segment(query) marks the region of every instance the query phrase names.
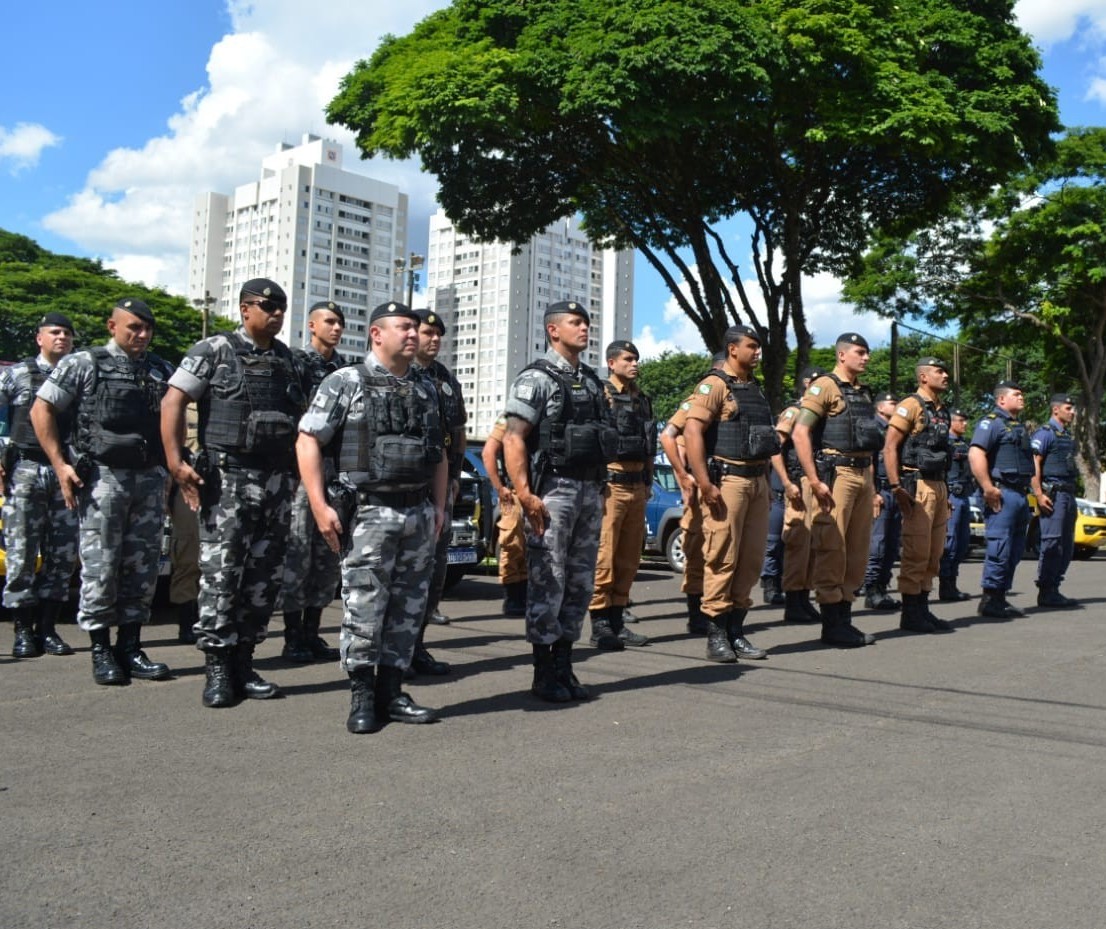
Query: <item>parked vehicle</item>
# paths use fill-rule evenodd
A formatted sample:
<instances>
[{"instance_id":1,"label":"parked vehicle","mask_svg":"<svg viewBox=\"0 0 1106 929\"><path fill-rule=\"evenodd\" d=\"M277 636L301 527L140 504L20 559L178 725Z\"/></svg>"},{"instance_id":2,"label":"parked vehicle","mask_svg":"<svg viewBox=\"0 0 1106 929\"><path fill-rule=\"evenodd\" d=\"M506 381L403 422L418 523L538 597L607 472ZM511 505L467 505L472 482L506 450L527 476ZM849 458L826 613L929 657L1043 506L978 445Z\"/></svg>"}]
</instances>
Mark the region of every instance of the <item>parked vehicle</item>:
<instances>
[{"instance_id":1,"label":"parked vehicle","mask_svg":"<svg viewBox=\"0 0 1106 929\"><path fill-rule=\"evenodd\" d=\"M644 547L645 552L663 555L672 569L681 574L684 568L684 556L682 546L682 533L679 526L683 511L683 504L679 486L670 463L655 463L654 468L654 478L652 496L646 507L646 537Z\"/></svg>"},{"instance_id":2,"label":"parked vehicle","mask_svg":"<svg viewBox=\"0 0 1106 929\"><path fill-rule=\"evenodd\" d=\"M481 522L487 509L487 482L477 471L468 469L470 462L466 459L466 464L460 478L460 490L454 502L450 541L447 553L448 564L445 583L445 590L455 586L465 574L475 569L484 559L488 550Z\"/></svg>"},{"instance_id":3,"label":"parked vehicle","mask_svg":"<svg viewBox=\"0 0 1106 929\"><path fill-rule=\"evenodd\" d=\"M1076 498L1077 511L1074 541L1075 545L1073 558L1083 560L1092 558L1099 549L1106 545L1106 503L1100 503L1084 498ZM1031 493L1026 496L1032 509L1027 533L1025 555L1031 558L1038 557L1040 536L1039 515L1035 496ZM983 515L983 504L981 496L977 493L971 498L972 518L971 529L973 545L985 546Z\"/></svg>"}]
</instances>

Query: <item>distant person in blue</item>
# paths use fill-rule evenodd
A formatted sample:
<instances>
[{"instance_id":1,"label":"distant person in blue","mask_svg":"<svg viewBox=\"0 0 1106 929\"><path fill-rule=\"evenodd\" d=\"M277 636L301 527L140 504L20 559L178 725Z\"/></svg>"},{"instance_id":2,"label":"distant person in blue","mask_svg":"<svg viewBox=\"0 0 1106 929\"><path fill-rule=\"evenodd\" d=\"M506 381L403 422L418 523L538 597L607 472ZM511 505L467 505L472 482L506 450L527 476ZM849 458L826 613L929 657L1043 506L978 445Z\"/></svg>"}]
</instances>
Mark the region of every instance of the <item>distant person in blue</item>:
<instances>
[{"instance_id":1,"label":"distant person in blue","mask_svg":"<svg viewBox=\"0 0 1106 929\"><path fill-rule=\"evenodd\" d=\"M876 469L873 523L864 585L865 607L878 612L892 612L901 609L901 602L889 596L888 592L894 565L900 554L903 516L895 495L888 482L882 450L877 456ZM895 413L897 404L894 394L884 393L876 398L875 421L881 435L885 438L891 416Z\"/></svg>"},{"instance_id":2,"label":"distant person in blue","mask_svg":"<svg viewBox=\"0 0 1106 929\"><path fill-rule=\"evenodd\" d=\"M1011 588L1015 570L1023 555L1029 516L1029 505L1026 497L1034 470L1028 430L1018 418L1026 403L1021 388L1013 381L1001 381L994 390L995 409L982 418L974 431L969 452L971 471L983 495L986 550L982 576L982 597L977 610L978 615L1000 619L1011 619L1026 614L1009 603L1005 596Z\"/></svg>"},{"instance_id":3,"label":"distant person in blue","mask_svg":"<svg viewBox=\"0 0 1106 929\"><path fill-rule=\"evenodd\" d=\"M970 527L971 511L969 499L975 488L969 464L969 443L965 436L969 419L963 409L953 409L951 413L949 437L950 447L950 463L947 479L949 490L950 515L946 530L945 549L941 560L939 582L939 600L947 602L958 602L970 599L970 595L959 590L957 583L960 564L965 558L970 545Z\"/></svg>"},{"instance_id":4,"label":"distant person in blue","mask_svg":"<svg viewBox=\"0 0 1106 929\"><path fill-rule=\"evenodd\" d=\"M1074 531L1077 512L1076 496L1078 476L1075 439L1070 430L1076 414L1074 398L1068 394L1055 394L1050 398L1051 416L1047 423L1032 435L1031 444L1034 466L1032 486L1039 508L1040 541L1037 579L1039 607L1066 608L1079 607L1078 602L1061 594L1059 589L1072 558L1074 547Z\"/></svg>"}]
</instances>

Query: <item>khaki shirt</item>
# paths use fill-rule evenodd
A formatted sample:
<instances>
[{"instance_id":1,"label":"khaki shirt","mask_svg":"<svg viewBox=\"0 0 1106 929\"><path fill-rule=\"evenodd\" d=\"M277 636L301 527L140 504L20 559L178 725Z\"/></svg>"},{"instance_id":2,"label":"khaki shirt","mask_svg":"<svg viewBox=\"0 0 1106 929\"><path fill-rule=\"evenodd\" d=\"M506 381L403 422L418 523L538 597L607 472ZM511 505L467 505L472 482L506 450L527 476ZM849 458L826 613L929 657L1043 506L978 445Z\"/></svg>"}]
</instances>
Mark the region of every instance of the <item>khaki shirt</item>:
<instances>
[{"instance_id":1,"label":"khaki shirt","mask_svg":"<svg viewBox=\"0 0 1106 929\"><path fill-rule=\"evenodd\" d=\"M923 405L915 395L909 395L899 402L888 423L897 429L907 437L921 433L926 428L926 418ZM928 398L933 402L935 409L939 410L945 408L938 397ZM900 466L902 470L914 470L901 463L901 451L900 453Z\"/></svg>"},{"instance_id":2,"label":"khaki shirt","mask_svg":"<svg viewBox=\"0 0 1106 929\"><path fill-rule=\"evenodd\" d=\"M807 410L817 415L819 419L826 419L841 415L846 412L848 406L836 382L829 375L824 375L812 382L800 402L801 410ZM830 454L842 454L842 450L823 445L823 450Z\"/></svg>"}]
</instances>

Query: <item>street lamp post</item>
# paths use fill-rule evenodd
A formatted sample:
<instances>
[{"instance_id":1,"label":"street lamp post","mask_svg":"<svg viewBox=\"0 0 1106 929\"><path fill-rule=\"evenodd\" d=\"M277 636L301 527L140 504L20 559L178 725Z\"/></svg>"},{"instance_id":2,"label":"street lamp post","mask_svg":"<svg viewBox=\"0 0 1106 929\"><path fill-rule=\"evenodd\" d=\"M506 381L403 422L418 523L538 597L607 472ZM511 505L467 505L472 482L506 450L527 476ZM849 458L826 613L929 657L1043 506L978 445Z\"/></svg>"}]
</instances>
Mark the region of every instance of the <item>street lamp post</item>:
<instances>
[{"instance_id":1,"label":"street lamp post","mask_svg":"<svg viewBox=\"0 0 1106 929\"><path fill-rule=\"evenodd\" d=\"M202 298L198 298L191 300L194 306L201 310L202 318L202 338L206 340L208 333L209 311L211 306L216 302L216 298L212 297L209 290L205 290L205 296Z\"/></svg>"},{"instance_id":2,"label":"street lamp post","mask_svg":"<svg viewBox=\"0 0 1106 929\"><path fill-rule=\"evenodd\" d=\"M407 299L407 306L411 307L413 299L413 293L418 270L424 265L425 257L411 252L408 259L400 258L394 259L395 273L402 276L405 272L408 276Z\"/></svg>"}]
</instances>

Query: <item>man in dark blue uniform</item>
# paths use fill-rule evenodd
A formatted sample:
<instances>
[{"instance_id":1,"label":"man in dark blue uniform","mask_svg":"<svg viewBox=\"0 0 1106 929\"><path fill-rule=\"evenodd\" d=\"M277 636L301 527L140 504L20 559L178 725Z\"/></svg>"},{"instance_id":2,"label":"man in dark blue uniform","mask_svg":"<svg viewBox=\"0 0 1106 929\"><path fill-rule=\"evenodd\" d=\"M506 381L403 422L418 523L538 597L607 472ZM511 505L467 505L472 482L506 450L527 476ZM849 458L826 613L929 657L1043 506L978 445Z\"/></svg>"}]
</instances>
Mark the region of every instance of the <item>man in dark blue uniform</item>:
<instances>
[{"instance_id":1,"label":"man in dark blue uniform","mask_svg":"<svg viewBox=\"0 0 1106 929\"><path fill-rule=\"evenodd\" d=\"M949 490L950 515L946 530L946 539L940 567L939 584L939 600L946 602L958 602L970 599L970 595L958 589L957 581L960 564L966 556L970 543L970 521L971 517L969 499L975 488L968 461L969 444L965 436L968 420L963 410L955 409L951 411L949 434L950 464L947 478Z\"/></svg>"},{"instance_id":2,"label":"man in dark blue uniform","mask_svg":"<svg viewBox=\"0 0 1106 929\"><path fill-rule=\"evenodd\" d=\"M894 564L898 557L901 545L902 523L902 513L888 482L882 450L877 457L876 472L876 492L874 500L875 508L864 587L866 608L881 612L899 611L901 603L889 596L887 591L891 578ZM892 393L883 393L876 398L875 422L885 441L890 419L896 408L896 399Z\"/></svg>"},{"instance_id":3,"label":"man in dark blue uniform","mask_svg":"<svg viewBox=\"0 0 1106 929\"><path fill-rule=\"evenodd\" d=\"M1011 588L1014 574L1023 554L1029 517L1029 507L1026 497L1034 470L1028 430L1018 418L1025 405L1023 393L1018 385L1010 381L1001 381L994 390L995 408L979 422L972 437L969 458L972 474L979 485L984 499L986 550L982 576L983 595L977 610L979 615L1008 620L1026 614L1009 603L1005 596Z\"/></svg>"},{"instance_id":4,"label":"man in dark blue uniform","mask_svg":"<svg viewBox=\"0 0 1106 929\"><path fill-rule=\"evenodd\" d=\"M1067 608L1078 607L1078 602L1061 594L1059 589L1074 552L1074 530L1077 511L1076 496L1078 472L1075 459L1077 445L1069 429L1076 415L1074 398L1068 394L1055 394L1050 399L1051 419L1032 435L1031 443L1034 465L1032 486L1039 508L1040 540L1037 585L1039 589L1037 603L1040 607Z\"/></svg>"}]
</instances>

